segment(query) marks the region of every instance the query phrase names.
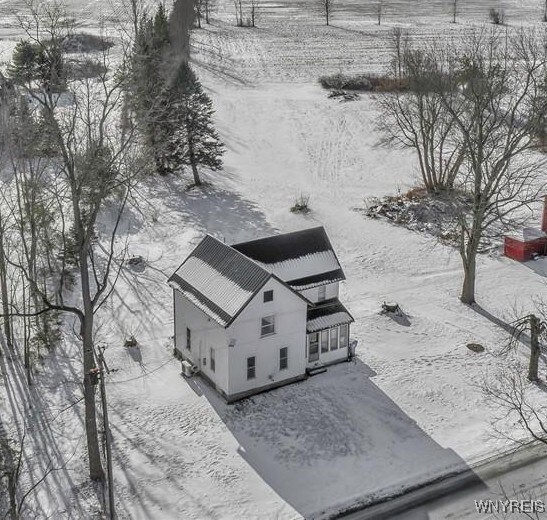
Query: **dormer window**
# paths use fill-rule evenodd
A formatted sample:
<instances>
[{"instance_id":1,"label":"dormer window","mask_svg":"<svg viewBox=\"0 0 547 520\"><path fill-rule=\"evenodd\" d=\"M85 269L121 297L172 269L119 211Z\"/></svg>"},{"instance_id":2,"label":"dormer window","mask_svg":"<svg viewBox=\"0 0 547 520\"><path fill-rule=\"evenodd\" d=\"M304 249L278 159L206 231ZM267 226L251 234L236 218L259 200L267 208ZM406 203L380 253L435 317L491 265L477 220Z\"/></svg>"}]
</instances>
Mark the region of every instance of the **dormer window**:
<instances>
[{"instance_id":1,"label":"dormer window","mask_svg":"<svg viewBox=\"0 0 547 520\"><path fill-rule=\"evenodd\" d=\"M263 302L265 303L273 301L273 295L274 291L272 290L268 290L263 292Z\"/></svg>"},{"instance_id":2,"label":"dormer window","mask_svg":"<svg viewBox=\"0 0 547 520\"><path fill-rule=\"evenodd\" d=\"M318 287L318 301L324 301L326 298L326 287L325 285Z\"/></svg>"}]
</instances>

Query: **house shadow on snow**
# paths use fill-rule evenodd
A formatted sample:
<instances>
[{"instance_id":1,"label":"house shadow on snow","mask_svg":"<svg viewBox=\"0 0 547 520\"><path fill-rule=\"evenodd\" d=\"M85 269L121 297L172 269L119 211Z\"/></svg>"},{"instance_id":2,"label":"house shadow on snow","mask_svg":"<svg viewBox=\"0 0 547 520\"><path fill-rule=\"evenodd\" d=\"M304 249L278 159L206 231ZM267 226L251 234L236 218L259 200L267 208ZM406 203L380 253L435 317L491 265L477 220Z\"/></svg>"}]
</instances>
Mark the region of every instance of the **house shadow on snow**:
<instances>
[{"instance_id":1,"label":"house shadow on snow","mask_svg":"<svg viewBox=\"0 0 547 520\"><path fill-rule=\"evenodd\" d=\"M374 372L358 358L352 362L330 367L327 372L303 381L245 399L232 405L227 405L209 385L199 385L201 390L239 443L238 453L275 492L305 518L334 515L336 511L349 510L357 504L366 504L400 492L410 486L437 479L443 475L469 469L464 460L451 449L441 446L425 432L386 394L373 382Z\"/></svg>"}]
</instances>

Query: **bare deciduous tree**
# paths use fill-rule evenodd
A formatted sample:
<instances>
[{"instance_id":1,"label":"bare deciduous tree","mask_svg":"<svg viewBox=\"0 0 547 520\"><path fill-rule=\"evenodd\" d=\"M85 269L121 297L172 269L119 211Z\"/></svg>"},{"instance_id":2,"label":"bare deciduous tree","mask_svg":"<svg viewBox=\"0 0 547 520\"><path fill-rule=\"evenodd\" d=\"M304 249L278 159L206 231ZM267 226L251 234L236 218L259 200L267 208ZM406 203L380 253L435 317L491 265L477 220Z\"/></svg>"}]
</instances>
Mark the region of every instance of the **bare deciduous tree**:
<instances>
[{"instance_id":1,"label":"bare deciduous tree","mask_svg":"<svg viewBox=\"0 0 547 520\"><path fill-rule=\"evenodd\" d=\"M326 23L327 27L330 23L330 20L334 4L334 0L320 0L320 4L323 16L324 16Z\"/></svg>"},{"instance_id":2,"label":"bare deciduous tree","mask_svg":"<svg viewBox=\"0 0 547 520\"><path fill-rule=\"evenodd\" d=\"M202 18L204 17L205 11L205 1L203 0L194 0L194 16L195 22L197 27L200 28L202 27Z\"/></svg>"},{"instance_id":3,"label":"bare deciduous tree","mask_svg":"<svg viewBox=\"0 0 547 520\"><path fill-rule=\"evenodd\" d=\"M382 0L378 0L377 5L377 24L380 25L381 25L382 15Z\"/></svg>"},{"instance_id":4,"label":"bare deciduous tree","mask_svg":"<svg viewBox=\"0 0 547 520\"><path fill-rule=\"evenodd\" d=\"M203 0L204 6L204 12L205 20L206 24L210 24L211 16L213 13L215 7L215 3L214 0Z\"/></svg>"},{"instance_id":5,"label":"bare deciduous tree","mask_svg":"<svg viewBox=\"0 0 547 520\"><path fill-rule=\"evenodd\" d=\"M398 77L400 88L394 92L386 93L380 97L381 115L378 120L378 126L383 135L383 143L390 145L397 145L414 150L418 158L423 186L431 193L438 193L452 189L464 158L463 149L454 142L453 116L444 104L438 90L443 88L443 79L432 56L436 56L438 51L431 49L429 53L421 50L411 50L407 39L397 28L393 35L394 52L393 65L394 72Z\"/></svg>"},{"instance_id":6,"label":"bare deciduous tree","mask_svg":"<svg viewBox=\"0 0 547 520\"><path fill-rule=\"evenodd\" d=\"M463 212L459 219L459 251L463 262L464 278L460 300L468 305L475 302L476 259L483 238L497 225L504 225L514 212L536 200L543 189L540 172L545 163L544 159L528 152L534 147L537 133L543 127L547 104L545 79L547 62L544 36L531 31L519 30L512 33L506 46L507 32L493 29L480 31L461 49L450 49L447 58L447 87L440 90L442 102L452 117L453 126L457 133L453 138L463 148L465 165L459 179L459 185L470 197L472 206L470 214Z\"/></svg>"},{"instance_id":7,"label":"bare deciduous tree","mask_svg":"<svg viewBox=\"0 0 547 520\"><path fill-rule=\"evenodd\" d=\"M250 23L251 27L256 27L256 23L258 19L259 1L260 0L250 0L250 4L249 8L250 12Z\"/></svg>"},{"instance_id":8,"label":"bare deciduous tree","mask_svg":"<svg viewBox=\"0 0 547 520\"><path fill-rule=\"evenodd\" d=\"M112 276L116 257L120 252L116 250L116 238L127 199L136 172L135 163L129 164L133 142L133 133L128 129L122 134L119 121L123 98L125 76L122 71L111 71L107 49L103 57L104 70L97 78L69 81L67 93L56 93L49 89L47 83L31 80L19 86L25 96L29 97L40 112L47 132L54 146L55 153L51 158L48 169L51 199L57 222L61 224L62 246L58 255L60 265L56 266L47 285L42 285L25 263L21 262L16 266L22 272L29 287L38 297L40 307L33 312L39 314L53 310L70 313L79 321L78 335L82 346L85 422L90 478L102 480L104 475L101 461L96 419L95 386L96 359L94 341L95 315L111 294L117 275ZM41 4L30 8L30 16L23 26L28 38L36 45L47 46L52 37L62 38L67 30L66 17L61 9ZM77 294L71 296L69 303L64 296L63 285L69 251L76 261ZM97 237L97 221L106 204L113 211L114 219L101 236Z\"/></svg>"},{"instance_id":9,"label":"bare deciduous tree","mask_svg":"<svg viewBox=\"0 0 547 520\"><path fill-rule=\"evenodd\" d=\"M234 4L236 19L236 24L238 27L242 27L244 22L243 21L243 4L242 0L234 0Z\"/></svg>"},{"instance_id":10,"label":"bare deciduous tree","mask_svg":"<svg viewBox=\"0 0 547 520\"><path fill-rule=\"evenodd\" d=\"M536 144L537 136L544 128L547 105L546 73L547 65L545 35L523 29L512 31L482 28L461 44L454 42L429 50L417 50L407 53L404 64L409 71L409 96L397 94L384 102L396 130L391 137L419 150L422 171L427 174L433 164L437 170L444 167L447 177L455 177L454 185L467 196L471 209L462 206L457 225L464 277L460 300L467 304L475 303L476 258L485 238L514 217L516 211L538 199L544 185L540 173L546 160L530 151Z\"/></svg>"}]
</instances>

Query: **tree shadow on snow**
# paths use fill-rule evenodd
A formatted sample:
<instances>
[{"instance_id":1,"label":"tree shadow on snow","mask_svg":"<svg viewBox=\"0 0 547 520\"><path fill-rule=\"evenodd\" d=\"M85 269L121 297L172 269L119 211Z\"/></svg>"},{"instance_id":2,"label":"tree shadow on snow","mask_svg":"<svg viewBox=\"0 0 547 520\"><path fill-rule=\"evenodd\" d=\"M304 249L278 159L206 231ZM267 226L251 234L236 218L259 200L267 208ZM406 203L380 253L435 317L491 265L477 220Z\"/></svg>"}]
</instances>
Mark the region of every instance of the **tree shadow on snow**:
<instances>
[{"instance_id":1,"label":"tree shadow on snow","mask_svg":"<svg viewBox=\"0 0 547 520\"><path fill-rule=\"evenodd\" d=\"M27 374L19 353L16 349L7 347L4 336L0 335L3 351L9 355L0 356L0 373L4 375L5 388L7 400L6 405L13 420L14 430L11 432L18 450L21 446L21 439L23 439L22 466L22 474L18 497L27 492L31 493L24 508L23 517L50 518L62 511L74 517L86 517L89 513L80 499L79 492L95 495L96 503L101 503L102 493L86 482L78 483L73 480L71 462L81 448L83 434L78 440L72 429L74 425L68 418L70 428L63 421L65 414L76 413L76 420L83 424L83 418L78 403L78 388L77 378L70 354L66 352L63 342L57 346L57 355L46 357L42 374L34 372L32 376L33 383L30 387L27 382ZM48 392L52 392L64 397L59 401L68 403L65 408L55 409L48 401ZM47 503L43 503L39 497L44 495L50 498ZM57 378L52 378L48 374L55 374Z\"/></svg>"},{"instance_id":2,"label":"tree shadow on snow","mask_svg":"<svg viewBox=\"0 0 547 520\"><path fill-rule=\"evenodd\" d=\"M161 199L170 210L180 213L189 226L210 234L227 243L233 243L257 238L275 233L276 229L269 224L261 210L253 203L245 199L240 195L217 186L208 184L188 190L186 184L177 178L169 178L156 184L153 189L154 195Z\"/></svg>"},{"instance_id":3,"label":"tree shadow on snow","mask_svg":"<svg viewBox=\"0 0 547 520\"><path fill-rule=\"evenodd\" d=\"M208 386L202 388L205 395L239 443L238 452L268 485L306 519L330 514L398 493L410 486L437 479L443 475L469 469L464 460L451 449L443 447L436 442L372 381L376 374L357 357L353 363L345 363L331 367L324 374L228 405ZM480 484L481 480L472 473L472 481Z\"/></svg>"}]
</instances>

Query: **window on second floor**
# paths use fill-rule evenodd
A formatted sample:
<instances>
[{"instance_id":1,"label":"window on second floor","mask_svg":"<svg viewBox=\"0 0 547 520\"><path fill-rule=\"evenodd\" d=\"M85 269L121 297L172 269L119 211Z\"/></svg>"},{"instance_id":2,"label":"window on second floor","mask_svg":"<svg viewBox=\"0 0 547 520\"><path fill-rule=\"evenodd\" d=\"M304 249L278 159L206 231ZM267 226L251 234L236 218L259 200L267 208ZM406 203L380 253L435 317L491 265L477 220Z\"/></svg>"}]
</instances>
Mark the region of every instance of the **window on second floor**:
<instances>
[{"instance_id":1,"label":"window on second floor","mask_svg":"<svg viewBox=\"0 0 547 520\"><path fill-rule=\"evenodd\" d=\"M216 368L215 351L212 347L210 350L210 367L211 371L215 372Z\"/></svg>"},{"instance_id":2,"label":"window on second floor","mask_svg":"<svg viewBox=\"0 0 547 520\"><path fill-rule=\"evenodd\" d=\"M261 337L276 333L275 332L275 317L276 316L272 315L271 316L267 316L262 318L261 321Z\"/></svg>"},{"instance_id":3,"label":"window on second floor","mask_svg":"<svg viewBox=\"0 0 547 520\"><path fill-rule=\"evenodd\" d=\"M326 298L326 287L325 285L318 287L318 301L324 301Z\"/></svg>"},{"instance_id":4,"label":"window on second floor","mask_svg":"<svg viewBox=\"0 0 547 520\"><path fill-rule=\"evenodd\" d=\"M263 292L263 302L265 303L273 301L274 293L274 291L272 290L268 290Z\"/></svg>"}]
</instances>

